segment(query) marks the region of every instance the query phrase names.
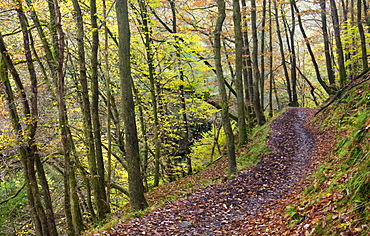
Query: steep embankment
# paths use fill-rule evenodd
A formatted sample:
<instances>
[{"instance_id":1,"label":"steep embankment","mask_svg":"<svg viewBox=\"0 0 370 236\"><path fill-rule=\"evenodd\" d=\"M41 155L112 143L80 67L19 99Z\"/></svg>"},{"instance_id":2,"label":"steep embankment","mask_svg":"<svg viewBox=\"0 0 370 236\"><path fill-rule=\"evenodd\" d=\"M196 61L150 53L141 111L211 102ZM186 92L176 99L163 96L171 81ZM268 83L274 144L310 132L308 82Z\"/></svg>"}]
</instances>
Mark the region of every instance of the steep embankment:
<instances>
[{"instance_id":1,"label":"steep embankment","mask_svg":"<svg viewBox=\"0 0 370 236\"><path fill-rule=\"evenodd\" d=\"M261 159L259 164L240 172L229 181L212 186L188 196L171 202L149 213L143 218L120 224L106 233L110 235L251 235L264 233L271 234L282 234L287 231L287 219L284 213L285 208L296 196L303 192L303 188L308 184L304 180L312 171L318 158L316 150L318 143L315 130L310 122L315 110L294 108L288 110L270 124L271 132L268 144L272 152ZM310 230L309 227L304 227L305 231Z\"/></svg>"},{"instance_id":2,"label":"steep embankment","mask_svg":"<svg viewBox=\"0 0 370 236\"><path fill-rule=\"evenodd\" d=\"M290 204L290 212L292 227L291 232L299 233L305 226L311 228L312 235L369 235L370 221L370 138L370 72L361 75L343 88L331 102L317 115L316 120L320 127L320 132L324 137L324 146L334 146L331 153L311 179L311 183L303 196L297 199L295 204Z\"/></svg>"}]
</instances>

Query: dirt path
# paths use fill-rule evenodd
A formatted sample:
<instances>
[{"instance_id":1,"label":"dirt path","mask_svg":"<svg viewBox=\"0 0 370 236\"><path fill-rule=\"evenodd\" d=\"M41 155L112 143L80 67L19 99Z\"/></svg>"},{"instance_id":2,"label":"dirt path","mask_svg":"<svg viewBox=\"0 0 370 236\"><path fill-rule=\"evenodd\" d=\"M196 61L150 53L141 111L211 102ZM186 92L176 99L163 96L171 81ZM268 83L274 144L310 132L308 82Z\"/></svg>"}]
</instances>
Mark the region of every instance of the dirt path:
<instances>
[{"instance_id":1,"label":"dirt path","mask_svg":"<svg viewBox=\"0 0 370 236\"><path fill-rule=\"evenodd\" d=\"M312 127L306 123L313 117L314 110L309 109L295 108L288 110L271 124L272 132L268 143L273 152L269 155L265 156L259 164L247 170L240 172L230 181L212 186L188 196L169 203L163 207L151 212L142 219L135 219L128 223L119 225L109 232L109 235L238 235L282 235L285 231L286 220L281 212L287 199L301 191L304 179L312 169L312 159L315 155L315 137Z\"/></svg>"}]
</instances>

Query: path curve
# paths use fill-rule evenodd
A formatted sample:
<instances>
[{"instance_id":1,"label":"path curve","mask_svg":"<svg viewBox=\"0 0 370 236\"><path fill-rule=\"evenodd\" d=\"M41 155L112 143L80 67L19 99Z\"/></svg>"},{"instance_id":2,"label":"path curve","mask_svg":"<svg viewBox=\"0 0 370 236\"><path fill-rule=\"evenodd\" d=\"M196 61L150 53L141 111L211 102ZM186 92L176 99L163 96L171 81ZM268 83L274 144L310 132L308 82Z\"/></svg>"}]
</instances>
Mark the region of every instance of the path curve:
<instances>
[{"instance_id":1,"label":"path curve","mask_svg":"<svg viewBox=\"0 0 370 236\"><path fill-rule=\"evenodd\" d=\"M260 217L267 217L270 208L279 204L287 195L293 191L297 182L302 181L310 172L312 168L311 161L315 154L315 136L311 126L307 126L308 121L312 118L315 110L303 108L290 108L271 123L271 133L268 144L272 152L263 158L259 164L239 173L230 181L212 186L188 196L169 203L149 213L143 219L135 219L127 223L121 224L112 229L107 235L179 235L183 236L192 235L257 235L263 233L269 235L274 234Z\"/></svg>"}]
</instances>

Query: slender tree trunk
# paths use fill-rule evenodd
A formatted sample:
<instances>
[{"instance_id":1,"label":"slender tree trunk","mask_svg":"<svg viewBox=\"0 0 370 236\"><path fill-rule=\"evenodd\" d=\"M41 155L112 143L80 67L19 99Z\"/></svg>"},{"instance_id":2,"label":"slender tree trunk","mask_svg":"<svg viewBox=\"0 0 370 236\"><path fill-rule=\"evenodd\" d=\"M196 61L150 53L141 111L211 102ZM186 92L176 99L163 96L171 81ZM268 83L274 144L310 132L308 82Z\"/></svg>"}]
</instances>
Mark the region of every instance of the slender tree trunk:
<instances>
[{"instance_id":1,"label":"slender tree trunk","mask_svg":"<svg viewBox=\"0 0 370 236\"><path fill-rule=\"evenodd\" d=\"M3 41L1 34L0 35L0 47L1 51L0 60L0 76L1 80L4 85L5 89L8 108L10 115L12 123L13 128L17 136L18 141L20 141L24 138L21 137L22 130L19 117L17 112L16 103L10 81L8 77L8 72L6 59L3 53L6 52L3 47L4 46ZM25 149L22 147L18 147L23 166L23 173L25 184L27 191L27 196L28 202L30 206L32 215L32 219L35 229L36 234L41 235L43 234L43 220L41 219L42 215L37 213L37 209L35 203L35 196L33 194L31 187L31 183L30 179L28 175L28 165L27 165Z\"/></svg>"},{"instance_id":2,"label":"slender tree trunk","mask_svg":"<svg viewBox=\"0 0 370 236\"><path fill-rule=\"evenodd\" d=\"M305 43L307 47L307 49L310 55L312 63L313 63L316 75L316 77L318 81L328 95L331 95L335 93L335 91L329 87L326 83L322 78L320 74L320 70L314 54L310 42L309 44L309 40L305 32L300 13L298 7L297 7L295 2L293 2L294 4L295 11L297 12L298 22L301 32L305 40Z\"/></svg>"},{"instance_id":3,"label":"slender tree trunk","mask_svg":"<svg viewBox=\"0 0 370 236\"><path fill-rule=\"evenodd\" d=\"M26 59L30 78L31 82L31 93L30 100L31 108L30 117L26 116L29 122L28 127L28 137L29 135L28 148L29 155L28 164L28 172L31 176L29 178L33 180L32 185L34 189L34 193L38 193L38 188L37 184L36 173L34 170L35 166L38 174L38 176L42 190L43 199L45 206L45 223L47 224L43 229L44 233L57 234L52 204L50 195L49 188L43 167L41 163L40 157L38 154L37 146L35 142L35 138L38 122L38 86L37 77L34 65L30 47L30 37L28 29L28 24L27 19L23 11L22 3L18 1L17 11L20 22L23 35L23 41ZM38 207L43 212L41 201L36 198Z\"/></svg>"},{"instance_id":4,"label":"slender tree trunk","mask_svg":"<svg viewBox=\"0 0 370 236\"><path fill-rule=\"evenodd\" d=\"M242 76L243 68L243 40L241 28L242 28L241 23L241 13L239 0L233 0L233 20L234 24L235 42L235 79L236 83L237 101L238 120L239 136L239 146L242 146L247 140L247 130L245 118L245 105L244 101L243 80Z\"/></svg>"},{"instance_id":5,"label":"slender tree trunk","mask_svg":"<svg viewBox=\"0 0 370 236\"><path fill-rule=\"evenodd\" d=\"M130 33L127 0L117 0L116 5L116 9L118 25L119 49L120 74L123 115L124 124L125 130L127 159L130 200L131 207L135 210L140 210L146 208L148 205L144 196L144 190L140 168L140 160L139 149L135 116L135 107L132 92L132 83L130 63Z\"/></svg>"},{"instance_id":6,"label":"slender tree trunk","mask_svg":"<svg viewBox=\"0 0 370 236\"><path fill-rule=\"evenodd\" d=\"M269 85L269 116L272 117L273 115L273 101L272 97L273 93L273 81L274 77L273 68L273 46L272 27L272 0L269 0L269 43L269 71L270 73L269 78L270 76Z\"/></svg>"},{"instance_id":7,"label":"slender tree trunk","mask_svg":"<svg viewBox=\"0 0 370 236\"><path fill-rule=\"evenodd\" d=\"M366 19L364 19L367 26L368 33L370 33L370 18L368 2L367 0L363 0L364 12L364 18Z\"/></svg>"},{"instance_id":8,"label":"slender tree trunk","mask_svg":"<svg viewBox=\"0 0 370 236\"><path fill-rule=\"evenodd\" d=\"M253 82L253 87L254 91L253 98L253 104L255 111L257 122L259 125L263 125L266 121L263 112L263 108L261 107L260 96L259 86L261 79L258 62L258 47L257 26L256 4L256 0L251 0L251 9L252 7L251 14L252 36L253 52L252 50Z\"/></svg>"},{"instance_id":9,"label":"slender tree trunk","mask_svg":"<svg viewBox=\"0 0 370 236\"><path fill-rule=\"evenodd\" d=\"M50 44L47 40L47 38L40 21L35 10L32 6L32 1L27 0L27 4L30 8L31 13L31 17L36 27L47 59L46 61L48 65L51 76L51 78L57 78L58 66L55 57L59 55L58 52L53 52L50 47ZM73 218L76 222L74 225L78 228L78 232L82 231L82 227L83 225L82 220L81 211L79 207L79 201L76 190L76 182L74 170L75 168L73 162L72 163L69 180L71 184L71 206ZM54 91L53 86L48 78L46 70L43 66L40 59L37 55L37 52L33 45L32 36L30 33L31 47L33 47L33 52L36 57L39 64L43 71L45 78L45 80L54 99L58 99L57 98ZM50 12L50 21L56 22L56 15L58 14L58 10L54 5L58 3L51 2L52 6L48 9L55 12ZM71 147L74 147L73 141L70 130L68 126L66 126L67 131L70 142ZM53 29L57 30L55 29L61 24L54 23ZM59 42L53 42L54 47L59 47ZM38 164L38 168L42 171L42 164ZM67 120L67 114L65 114L65 120ZM50 103L54 101L51 99ZM55 35L53 38L55 39Z\"/></svg>"},{"instance_id":10,"label":"slender tree trunk","mask_svg":"<svg viewBox=\"0 0 370 236\"><path fill-rule=\"evenodd\" d=\"M51 36L51 48L54 60L52 61L56 61L56 59L58 56L58 35L55 23L56 21L56 12L55 5L53 0L49 1L47 1L49 10L50 17L49 15L48 29L50 30ZM55 63L55 71L56 73L57 66ZM57 82L55 79L54 82L55 87Z\"/></svg>"},{"instance_id":11,"label":"slender tree trunk","mask_svg":"<svg viewBox=\"0 0 370 236\"><path fill-rule=\"evenodd\" d=\"M77 185L75 174L75 164L71 157L72 150L74 149L73 139L69 127L65 101L65 87L63 67L64 62L65 38L61 23L61 15L58 1L55 1L56 19L56 25L59 38L59 44L58 42L59 49L57 61L58 66L57 69L57 85L58 83L57 92L59 116L59 121L62 137L62 142L65 160L65 169L64 173L65 177L65 211L67 220L69 227L69 235L78 235L83 229L83 223L81 211L79 204L79 201L76 189Z\"/></svg>"},{"instance_id":12,"label":"slender tree trunk","mask_svg":"<svg viewBox=\"0 0 370 236\"><path fill-rule=\"evenodd\" d=\"M1 55L0 60L0 77L5 89L8 108L10 114L12 125L17 137L17 139L21 144L22 138L22 128L20 122L20 118L17 110L16 103L13 90L8 76L8 69L13 67L10 57L7 53L3 39L3 38L0 32L0 51ZM35 197L32 192L30 179L27 172L28 168L25 150L22 146L18 148L23 166L23 174L27 191L27 196L28 202L30 206L32 214L32 219L35 229L36 234L41 235L43 231L43 227L41 219L41 215L37 213L37 210L35 204ZM12 76L18 76L17 71L12 71ZM22 97L24 97L23 93L21 92Z\"/></svg>"},{"instance_id":13,"label":"slender tree trunk","mask_svg":"<svg viewBox=\"0 0 370 236\"><path fill-rule=\"evenodd\" d=\"M342 42L341 43L340 26L337 7L335 1L336 0L330 0L332 17L333 23L334 33L336 46L336 50L338 58L338 61L337 61L339 68L340 81L340 85L343 86L345 83L347 79L347 75L346 73L344 56Z\"/></svg>"},{"instance_id":14,"label":"slender tree trunk","mask_svg":"<svg viewBox=\"0 0 370 236\"><path fill-rule=\"evenodd\" d=\"M158 99L157 94L156 84L155 77L155 71L153 58L152 41L149 23L148 20L147 6L145 4L144 0L140 0L139 3L141 14L142 25L144 34L144 44L145 46L148 65L148 72L149 76L148 77L150 85L150 92L152 105L154 124L154 134L155 154L154 159L155 163L154 174L154 181L153 185L158 187L160 176L160 167L161 145L160 132Z\"/></svg>"},{"instance_id":15,"label":"slender tree trunk","mask_svg":"<svg viewBox=\"0 0 370 236\"><path fill-rule=\"evenodd\" d=\"M224 0L217 0L218 10L218 17L216 23L214 34L215 39L214 40L214 45L215 63L218 81L219 93L221 97L222 101L222 108L221 113L224 129L226 136L226 143L228 159L228 170L229 176L236 172L236 164L235 149L233 132L231 126L229 119L228 110L227 94L226 92L225 81L222 68L221 59L221 35L223 23L226 17L225 8L225 4Z\"/></svg>"},{"instance_id":16,"label":"slender tree trunk","mask_svg":"<svg viewBox=\"0 0 370 236\"><path fill-rule=\"evenodd\" d=\"M247 111L246 111L249 119L251 119L250 114L251 114L250 110L252 109L252 103L254 95L253 84L253 74L251 57L248 32L247 21L245 14L243 14L243 19L242 17L243 23L243 49L244 47L243 54L243 78L245 90L244 89L245 97L245 101L247 104ZM242 7L246 9L246 1L242 0Z\"/></svg>"},{"instance_id":17,"label":"slender tree trunk","mask_svg":"<svg viewBox=\"0 0 370 236\"><path fill-rule=\"evenodd\" d=\"M60 49L58 54L59 56L58 60L58 64L57 91L58 108L59 116L59 125L61 130L61 134L62 146L64 157L64 204L66 219L68 227L68 235L76 235L75 227L74 227L72 214L71 207L71 195L69 178L71 170L70 148L67 127L68 126L66 118L65 101L64 86L65 86L63 70L64 56L64 34L61 28L60 22L61 18L57 17L58 21L57 24L59 35L59 45Z\"/></svg>"},{"instance_id":18,"label":"slender tree trunk","mask_svg":"<svg viewBox=\"0 0 370 236\"><path fill-rule=\"evenodd\" d=\"M92 39L91 62L91 72L92 94L92 120L94 137L95 147L96 162L97 168L98 190L97 197L98 195L97 203L98 215L100 219L104 218L110 211L109 205L107 201L106 191L105 186L105 172L103 156L102 149L101 132L101 128L99 112L99 93L98 70L98 64L99 34L97 22L97 13L96 0L90 0L90 11L92 34Z\"/></svg>"},{"instance_id":19,"label":"slender tree trunk","mask_svg":"<svg viewBox=\"0 0 370 236\"><path fill-rule=\"evenodd\" d=\"M86 139L87 146L88 152L88 162L91 179L93 191L94 199L97 207L100 204L98 192L99 192L99 186L96 160L94 138L92 122L91 115L91 109L89 97L89 92L87 76L86 65L85 53L84 42L85 36L84 29L82 12L79 4L77 0L72 0L73 4L75 17L76 21L77 31L77 46L78 50L77 57L78 55L79 73L79 82L81 87L82 105L82 110L84 125L84 135ZM93 217L96 213L91 209Z\"/></svg>"},{"instance_id":20,"label":"slender tree trunk","mask_svg":"<svg viewBox=\"0 0 370 236\"><path fill-rule=\"evenodd\" d=\"M136 88L134 83L132 81L133 90L138 109L139 109L139 115L140 129L142 137L141 138L144 146L142 153L143 151L141 166L141 172L143 180L144 188L144 192L146 192L149 190L148 179L148 174L147 172L148 168L150 147L149 146L147 130L147 124L145 123L143 107L143 103L137 89ZM125 168L127 171L127 166Z\"/></svg>"},{"instance_id":21,"label":"slender tree trunk","mask_svg":"<svg viewBox=\"0 0 370 236\"><path fill-rule=\"evenodd\" d=\"M112 99L110 83L111 83L109 69L110 71L109 62L109 55L108 28L106 22L108 17L107 15L107 11L106 0L103 0L104 28L104 54L105 66L105 70L107 97L107 118L106 116L107 124L107 139L108 143L107 158L108 161L107 166L107 202L109 206L110 204L111 183L112 177L112 163L111 159L112 153L112 144L111 123L113 114L112 113L111 101Z\"/></svg>"},{"instance_id":22,"label":"slender tree trunk","mask_svg":"<svg viewBox=\"0 0 370 236\"><path fill-rule=\"evenodd\" d=\"M290 33L291 51L291 71L292 91L292 102L291 106L295 107L299 107L297 92L297 73L296 69L297 65L296 55L295 48L295 37L294 39L295 33L295 25L296 23L295 18L295 14L293 1L295 1L296 0L291 0L291 4L290 2L291 8L291 13L292 25Z\"/></svg>"},{"instance_id":23,"label":"slender tree trunk","mask_svg":"<svg viewBox=\"0 0 370 236\"><path fill-rule=\"evenodd\" d=\"M261 72L260 91L260 99L262 110L264 110L265 105L264 98L264 94L265 88L264 90L265 80L265 46L266 20L266 9L267 7L266 0L263 0L262 7L263 7L262 12L262 24L261 29L262 27L261 38L260 62L261 68Z\"/></svg>"},{"instance_id":24,"label":"slender tree trunk","mask_svg":"<svg viewBox=\"0 0 370 236\"><path fill-rule=\"evenodd\" d=\"M31 12L31 18L33 22L37 29L39 36L39 40L40 38L47 59L46 61L48 65L53 78L57 77L56 76L57 67L56 62L51 49L45 33L43 29L39 19L34 8L30 6L32 6L32 1L30 0L26 0L27 4ZM50 20L54 20L55 23L55 21L55 11L51 13L52 15Z\"/></svg>"},{"instance_id":25,"label":"slender tree trunk","mask_svg":"<svg viewBox=\"0 0 370 236\"><path fill-rule=\"evenodd\" d=\"M367 53L366 38L363 25L362 22L362 0L357 0L357 25L360 37L361 44L362 60L362 71L363 71L368 68L368 61L367 57L368 57Z\"/></svg>"},{"instance_id":26,"label":"slender tree trunk","mask_svg":"<svg viewBox=\"0 0 370 236\"><path fill-rule=\"evenodd\" d=\"M322 27L324 43L325 59L326 64L327 72L329 83L331 87L335 87L335 81L334 79L335 77L333 68L332 63L330 51L330 43L328 34L326 12L326 0L320 0L321 11L321 15Z\"/></svg>"},{"instance_id":27,"label":"slender tree trunk","mask_svg":"<svg viewBox=\"0 0 370 236\"><path fill-rule=\"evenodd\" d=\"M31 80L31 93L30 106L24 86L5 46L1 32L0 34L0 51L2 59L0 61L0 70L1 78L7 94L8 108L11 116L13 127L16 133L18 140L21 144L18 149L23 166L24 176L27 189L27 197L31 208L33 221L36 233L40 235L55 235L57 234L49 189L45 174L42 168L40 158L38 155L37 146L35 142L35 136L37 128L37 80L34 76L31 53L29 45L29 40L26 20L20 3L19 3L17 10L21 25L27 62ZM15 104L14 94L7 75L8 71L12 74L15 83L18 89L17 92L21 98L23 114L28 123L24 130L22 130L19 116ZM41 196L35 168L36 164L40 182L43 192L43 196ZM27 143L25 140L24 133L27 137ZM45 210L43 205L50 208ZM41 202L43 197L44 204Z\"/></svg>"},{"instance_id":28,"label":"slender tree trunk","mask_svg":"<svg viewBox=\"0 0 370 236\"><path fill-rule=\"evenodd\" d=\"M344 45L343 44L344 58L345 62L348 62L357 50L353 38L355 38L353 31L349 30L347 30L351 28L354 21L354 5L355 1L343 0L341 0L341 5L343 21L344 23L343 28L342 37L346 37L351 38L352 43L348 43ZM347 73L347 77L351 78L357 75L356 74L355 63L348 63L346 67ZM332 60L334 63L335 59L333 53L332 54ZM349 12L351 17L349 19L349 16L348 18ZM340 85L340 80L339 83Z\"/></svg>"},{"instance_id":29,"label":"slender tree trunk","mask_svg":"<svg viewBox=\"0 0 370 236\"><path fill-rule=\"evenodd\" d=\"M144 140L144 150L142 165L142 172L144 187L145 192L146 192L150 189L149 188L147 177L147 172L149 160L149 146L148 142L146 125L144 121L144 118L143 109L140 104L139 107L139 116L141 132Z\"/></svg>"},{"instance_id":30,"label":"slender tree trunk","mask_svg":"<svg viewBox=\"0 0 370 236\"><path fill-rule=\"evenodd\" d=\"M290 104L292 101L292 93L291 89L289 76L285 57L284 46L281 33L279 21L278 7L276 1L277 0L274 0L275 19L277 32L278 40L279 40L280 48L279 46L281 56L282 64L286 81L288 97Z\"/></svg>"}]
</instances>

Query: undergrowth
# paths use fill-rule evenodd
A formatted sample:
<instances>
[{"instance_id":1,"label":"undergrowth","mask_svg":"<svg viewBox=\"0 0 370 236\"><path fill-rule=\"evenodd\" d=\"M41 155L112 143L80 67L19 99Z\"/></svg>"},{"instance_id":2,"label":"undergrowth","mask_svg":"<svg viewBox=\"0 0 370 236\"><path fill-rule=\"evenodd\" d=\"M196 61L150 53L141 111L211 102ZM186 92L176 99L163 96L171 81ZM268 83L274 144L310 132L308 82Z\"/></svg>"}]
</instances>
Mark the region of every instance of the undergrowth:
<instances>
[{"instance_id":1,"label":"undergrowth","mask_svg":"<svg viewBox=\"0 0 370 236\"><path fill-rule=\"evenodd\" d=\"M337 142L330 155L311 178L311 185L306 189L305 194L300 200L303 207L300 211L290 208L287 213L290 217L294 226L294 218L298 213L304 215L307 219L302 224L311 224L315 226L315 230L311 233L314 235L370 235L370 156L369 152L370 148L370 114L369 110L370 106L370 83L365 83L360 86L355 87L348 91L339 99L328 108L318 115L316 119L322 132L335 132ZM326 141L330 143L330 138Z\"/></svg>"},{"instance_id":2,"label":"undergrowth","mask_svg":"<svg viewBox=\"0 0 370 236\"><path fill-rule=\"evenodd\" d=\"M243 149L241 149L242 151L238 159L238 169L244 169L250 166L255 165L260 161L261 157L268 154L270 151L267 146L266 141L268 138L270 134L270 129L269 129L267 124L263 125L263 126L255 128L251 133L249 139L251 140L249 144Z\"/></svg>"}]
</instances>

